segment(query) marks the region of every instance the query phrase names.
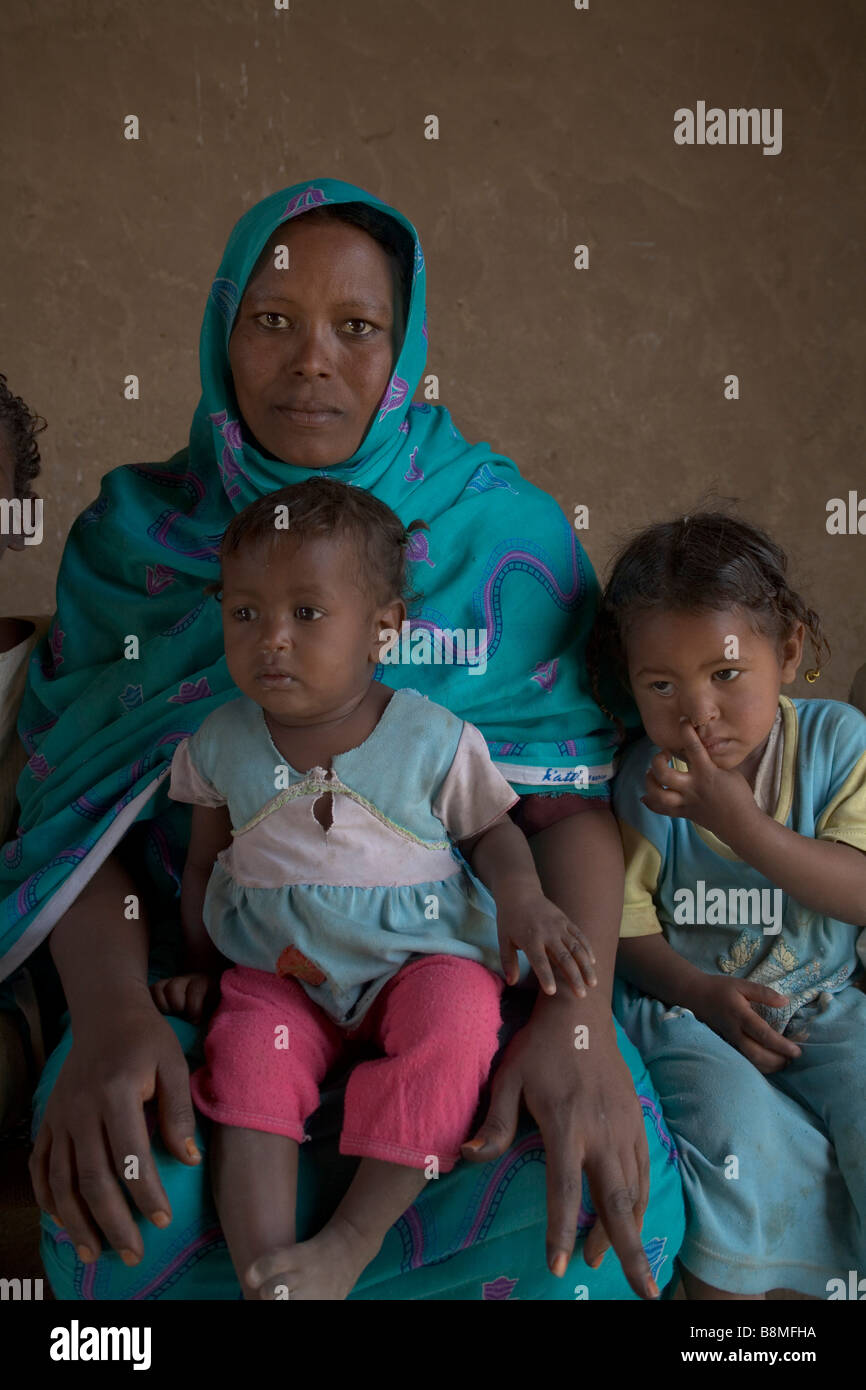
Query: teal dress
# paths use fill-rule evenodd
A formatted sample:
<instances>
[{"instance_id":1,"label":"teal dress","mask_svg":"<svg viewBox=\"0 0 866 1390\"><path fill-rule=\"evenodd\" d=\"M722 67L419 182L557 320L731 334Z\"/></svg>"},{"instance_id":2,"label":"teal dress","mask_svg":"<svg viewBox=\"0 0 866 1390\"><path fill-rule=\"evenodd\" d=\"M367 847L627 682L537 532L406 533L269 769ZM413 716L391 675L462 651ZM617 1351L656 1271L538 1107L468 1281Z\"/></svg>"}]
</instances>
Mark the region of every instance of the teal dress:
<instances>
[{"instance_id":1,"label":"teal dress","mask_svg":"<svg viewBox=\"0 0 866 1390\"><path fill-rule=\"evenodd\" d=\"M186 447L166 461L114 467L70 532L58 576L56 615L31 660L18 729L30 759L18 782L19 834L0 850L0 981L36 952L110 846L128 857L148 901L154 979L177 969L179 888L189 834L190 808L169 800L167 775L176 747L237 693L225 665L220 608L203 590L219 577L219 543L228 523L251 501L321 473L365 489L392 508L405 527L421 518L407 549L411 631L438 641L446 659L426 664L382 662L374 676L393 688L413 687L480 730L496 768L517 794L607 799L616 741L590 690L584 655L599 587L574 528L554 499L522 474L513 460L462 436L446 406L412 398L423 382L428 346L425 257L417 231L405 215L356 186L326 177L279 191L249 209L231 232L205 308L199 354L202 391ZM377 411L353 456L322 470L288 463L263 451L241 415L230 368L229 339L242 296L263 249L278 226L311 210L361 202L389 218L411 239L406 275L411 283L403 338ZM392 1231L353 1298L574 1298L577 1285L594 1297L633 1297L613 1255L594 1273L577 1258L565 1279L553 1279L545 1266L546 1195L542 1141L529 1120L506 1156L485 1168L461 1164L428 1188ZM237 1298L239 1291L211 1201L206 1166L190 1168L166 1156L155 1133L154 1151L175 1215L165 1232L143 1223L144 1261L128 1270L112 1251L88 1268L79 1264L67 1237L44 1218L43 1257L57 1298ZM683 1230L682 1184L655 1094L635 1049L618 1034L646 1113L652 1190L643 1228L651 1265L660 1286L669 1279ZM301 1152L299 1231L310 1234L327 1217L347 1185L352 1167L336 1153L338 1090L325 1098L315 1137ZM68 1030L45 1068L35 1096L34 1133L71 1041ZM449 633L477 633L472 666L456 659ZM199 1030L173 1021L192 1066L201 1061ZM533 996L507 991L505 1037ZM584 1235L594 1218L586 1193L578 1235ZM129 659L128 634L137 637L137 659Z\"/></svg>"}]
</instances>

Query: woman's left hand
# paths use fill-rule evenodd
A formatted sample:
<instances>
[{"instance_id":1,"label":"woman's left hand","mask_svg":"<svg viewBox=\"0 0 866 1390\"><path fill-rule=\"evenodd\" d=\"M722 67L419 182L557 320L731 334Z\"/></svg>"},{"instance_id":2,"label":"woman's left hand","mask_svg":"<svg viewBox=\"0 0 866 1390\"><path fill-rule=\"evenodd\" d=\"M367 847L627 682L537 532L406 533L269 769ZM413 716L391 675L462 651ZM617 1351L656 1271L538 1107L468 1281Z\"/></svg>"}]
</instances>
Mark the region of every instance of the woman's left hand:
<instances>
[{"instance_id":1,"label":"woman's left hand","mask_svg":"<svg viewBox=\"0 0 866 1390\"><path fill-rule=\"evenodd\" d=\"M485 1163L501 1157L514 1142L522 1097L538 1125L545 1148L548 1198L547 1263L554 1275L562 1276L573 1253L580 1210L584 1170L598 1218L584 1245L584 1259L597 1268L606 1249L612 1244L634 1293L647 1300L659 1296L639 1234L649 1197L649 1152L641 1107L627 1066L619 1051L609 1003L597 990L578 1006L565 993L540 998L530 1021L511 1041L493 1078L491 1103L486 1117L473 1139L462 1147L465 1160ZM588 1027L588 1047L575 1048L576 1028L582 1023Z\"/></svg>"},{"instance_id":2,"label":"woman's left hand","mask_svg":"<svg viewBox=\"0 0 866 1390\"><path fill-rule=\"evenodd\" d=\"M726 770L716 766L690 722L681 724L683 745L680 756L688 763L688 771L682 772L668 765L673 753L666 748L653 758L646 779L646 791L641 801L652 811L664 816L685 818L708 830L727 844L731 844L731 837L740 834L750 818L760 813L752 791L744 776L737 770Z\"/></svg>"}]
</instances>

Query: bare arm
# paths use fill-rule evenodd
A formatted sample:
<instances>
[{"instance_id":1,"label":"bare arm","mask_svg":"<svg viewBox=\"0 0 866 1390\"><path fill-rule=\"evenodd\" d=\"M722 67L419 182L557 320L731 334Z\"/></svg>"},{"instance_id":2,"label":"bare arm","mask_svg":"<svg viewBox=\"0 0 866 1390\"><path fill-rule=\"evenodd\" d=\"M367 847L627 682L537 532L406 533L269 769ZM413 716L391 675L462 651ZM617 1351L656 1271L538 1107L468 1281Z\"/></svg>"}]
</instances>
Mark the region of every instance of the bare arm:
<instances>
[{"instance_id":1,"label":"bare arm","mask_svg":"<svg viewBox=\"0 0 866 1390\"><path fill-rule=\"evenodd\" d=\"M181 915L187 966L191 969L209 974L218 971L223 959L208 935L203 920L203 907L207 885L218 854L231 843L231 822L227 807L223 806L215 808L195 804L193 808L190 840L182 880L181 903Z\"/></svg>"},{"instance_id":2,"label":"bare arm","mask_svg":"<svg viewBox=\"0 0 866 1390\"><path fill-rule=\"evenodd\" d=\"M614 963L622 911L624 876L621 839L610 809L603 805L587 808L533 835L529 843L544 892L572 921L578 922L593 948L600 984L579 1001L563 990L549 998L540 993L530 1022L512 1040L494 1077L492 1101L486 1117L465 1157L487 1162L504 1154L515 1135L521 1097L537 1121L545 1145L548 1187L547 1258L551 1271L561 1276L574 1249L584 1169L599 1218L584 1245L584 1259L596 1266L611 1242L634 1292L647 1299L657 1295L639 1233L649 1196L649 1157L642 1112L630 1073L618 1049L610 1004Z\"/></svg>"},{"instance_id":3,"label":"bare arm","mask_svg":"<svg viewBox=\"0 0 866 1390\"><path fill-rule=\"evenodd\" d=\"M147 915L133 880L116 855L111 854L54 928L49 940L49 949L61 979L76 1035L81 1036L94 1029L98 1031L107 1012L120 1015L128 1007L135 1005L150 1006L147 981L149 936ZM130 894L139 899L138 918L126 918L125 903Z\"/></svg>"},{"instance_id":4,"label":"bare arm","mask_svg":"<svg viewBox=\"0 0 866 1390\"><path fill-rule=\"evenodd\" d=\"M593 986L597 983L591 946L577 925L544 895L528 840L506 813L486 830L460 843L460 847L479 877L490 890L497 907L497 929L502 963L507 982L514 985L519 979L518 950L525 952L545 993L556 994L553 966L557 967L578 997L586 995L585 985Z\"/></svg>"},{"instance_id":5,"label":"bare arm","mask_svg":"<svg viewBox=\"0 0 866 1390\"><path fill-rule=\"evenodd\" d=\"M669 1005L681 1005L694 1011L697 997L706 980L706 972L693 965L671 947L660 931L651 934L630 938L622 938L619 943L616 962L618 972L639 990Z\"/></svg>"},{"instance_id":6,"label":"bare arm","mask_svg":"<svg viewBox=\"0 0 866 1390\"><path fill-rule=\"evenodd\" d=\"M64 987L72 1019L72 1044L47 1102L30 1161L30 1171L38 1204L65 1227L84 1263L98 1258L104 1235L128 1265L138 1264L143 1250L142 1236L120 1183L143 1215L160 1227L171 1222L171 1207L154 1163L144 1110L145 1102L156 1101L160 1133L169 1152L188 1165L199 1162L187 1063L175 1033L154 1006L148 988L148 922L135 882L117 856L111 854L53 930L49 947ZM128 918L124 909L131 894L139 898L139 918ZM133 1176L129 1158L137 1158L137 1175Z\"/></svg>"}]
</instances>

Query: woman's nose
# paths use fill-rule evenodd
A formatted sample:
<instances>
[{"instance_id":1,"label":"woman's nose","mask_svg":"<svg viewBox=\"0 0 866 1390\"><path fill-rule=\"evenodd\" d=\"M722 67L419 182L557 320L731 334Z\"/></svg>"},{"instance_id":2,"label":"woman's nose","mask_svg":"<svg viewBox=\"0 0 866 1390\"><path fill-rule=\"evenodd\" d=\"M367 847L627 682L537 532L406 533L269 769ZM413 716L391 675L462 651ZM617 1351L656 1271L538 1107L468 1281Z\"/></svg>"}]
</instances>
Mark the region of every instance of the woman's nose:
<instances>
[{"instance_id":1,"label":"woman's nose","mask_svg":"<svg viewBox=\"0 0 866 1390\"><path fill-rule=\"evenodd\" d=\"M329 327L323 324L309 323L299 328L293 339L289 365L291 373L306 376L315 376L330 375L333 369L329 336Z\"/></svg>"}]
</instances>

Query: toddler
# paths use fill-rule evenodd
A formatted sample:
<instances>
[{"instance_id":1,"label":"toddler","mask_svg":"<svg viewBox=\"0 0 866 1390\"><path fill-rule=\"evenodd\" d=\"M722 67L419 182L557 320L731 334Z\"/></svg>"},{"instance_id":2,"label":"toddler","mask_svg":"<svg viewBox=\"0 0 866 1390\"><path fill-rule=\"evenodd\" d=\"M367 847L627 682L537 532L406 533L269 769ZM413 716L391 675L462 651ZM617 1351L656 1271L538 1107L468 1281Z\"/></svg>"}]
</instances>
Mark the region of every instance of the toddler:
<instances>
[{"instance_id":1,"label":"toddler","mask_svg":"<svg viewBox=\"0 0 866 1390\"><path fill-rule=\"evenodd\" d=\"M481 731L412 689L390 689L373 679L383 629L399 631L406 614L405 571L409 533L389 507L362 489L320 476L263 497L236 517L221 542L221 598L227 666L241 694L211 714L173 756L170 796L194 805L180 904L189 973L153 986L160 1009L198 1019L223 959L220 1000L205 1043L206 1064L191 1078L194 1102L215 1122L211 1157L214 1198L245 1298L340 1299L348 1295L391 1227L431 1178L455 1166L498 1044L502 982L516 983L522 949L547 993L555 992L553 962L578 995L595 982L592 951L575 926L542 893L529 845L506 813L519 799L492 763ZM347 1084L340 1151L362 1157L353 1182L327 1226L309 1241L295 1242L297 1152L326 1074L355 1040L373 1044L383 1054L354 1066Z\"/></svg>"},{"instance_id":2,"label":"toddler","mask_svg":"<svg viewBox=\"0 0 866 1390\"><path fill-rule=\"evenodd\" d=\"M866 913L866 717L849 705L824 699L789 699L779 691L796 677L807 632L819 665L826 647L818 618L789 585L783 551L757 528L723 514L702 514L647 529L619 555L604 595L593 641L596 672L615 668L633 692L648 736L625 751L613 793L626 856L626 892L616 971L633 987L617 984L616 1012L647 1062L680 1153L688 1210L687 1234L680 1257L690 1298L760 1298L782 1286L826 1298L851 1271L866 1267L866 999L853 982L862 974L855 947Z\"/></svg>"}]
</instances>

